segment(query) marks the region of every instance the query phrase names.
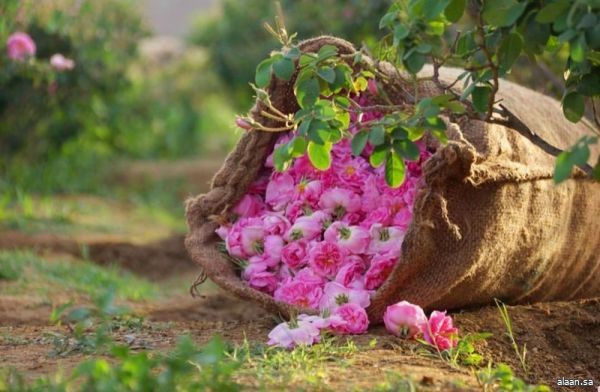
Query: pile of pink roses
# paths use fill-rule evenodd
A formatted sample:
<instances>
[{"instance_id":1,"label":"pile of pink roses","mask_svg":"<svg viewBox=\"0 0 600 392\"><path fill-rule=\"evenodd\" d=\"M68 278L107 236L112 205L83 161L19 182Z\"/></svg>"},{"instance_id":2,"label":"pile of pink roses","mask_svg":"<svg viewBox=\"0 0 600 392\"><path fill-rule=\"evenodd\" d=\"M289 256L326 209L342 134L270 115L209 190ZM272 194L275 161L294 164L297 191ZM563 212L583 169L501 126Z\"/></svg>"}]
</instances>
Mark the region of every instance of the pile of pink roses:
<instances>
[{"instance_id":1,"label":"pile of pink roses","mask_svg":"<svg viewBox=\"0 0 600 392\"><path fill-rule=\"evenodd\" d=\"M388 307L384 315L384 322L387 330L393 335L407 339L422 336L426 342L442 351L450 349L456 345L458 329L454 327L452 319L445 312L433 311L428 320L422 308L406 301L402 301ZM350 323L344 318L344 314L333 314L327 317L309 316L302 314L294 321L281 323L270 332L268 344L285 348L291 348L301 345L311 345L319 342L322 332L345 333ZM358 325L367 325L368 320L358 320ZM353 314L353 311L344 311L344 313ZM349 303L340 307L354 305Z\"/></svg>"},{"instance_id":2,"label":"pile of pink roses","mask_svg":"<svg viewBox=\"0 0 600 392\"><path fill-rule=\"evenodd\" d=\"M317 170L306 155L297 158L285 172L273 171L273 154L268 157L262 172L233 210L234 218L231 223L221 225L216 232L223 239L227 252L242 266L241 277L253 288L271 295L277 300L309 309L317 310L328 317L301 316L292 324L281 324L273 332L272 342L287 347L293 342L313 342L318 340L319 330L326 329L337 334L360 334L367 330L369 322L365 309L370 305L371 296L385 281L400 258L402 242L412 218L415 195L422 182L421 165L431 154L421 146L420 159L407 163L405 181L399 188L393 189L386 184L382 167L372 168L367 158L372 151L370 144L360 156L353 156L349 139L344 139L333 146L331 167L326 171ZM380 113L366 112L359 117L351 116L350 134L356 132L361 124L381 117ZM294 135L289 133L280 136L276 146L289 142ZM361 105L367 105L366 98L360 96L356 101Z\"/></svg>"}]
</instances>

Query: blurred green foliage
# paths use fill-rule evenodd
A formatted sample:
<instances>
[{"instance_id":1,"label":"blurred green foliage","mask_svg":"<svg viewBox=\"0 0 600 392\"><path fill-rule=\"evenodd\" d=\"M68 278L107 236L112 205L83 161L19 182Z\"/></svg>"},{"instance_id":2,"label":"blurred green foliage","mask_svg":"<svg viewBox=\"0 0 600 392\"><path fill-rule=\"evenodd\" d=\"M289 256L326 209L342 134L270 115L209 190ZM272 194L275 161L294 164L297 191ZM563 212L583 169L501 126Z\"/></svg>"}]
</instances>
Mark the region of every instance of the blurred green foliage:
<instances>
[{"instance_id":1,"label":"blurred green foliage","mask_svg":"<svg viewBox=\"0 0 600 392\"><path fill-rule=\"evenodd\" d=\"M205 51L199 48L186 49L181 43L150 39L140 13L140 2L135 0L54 0L41 2L30 0L7 0L0 4L0 136L0 192L19 186L27 191L44 192L93 192L98 191L114 158L178 158L201 153L220 153L232 145L235 133L231 131L233 114L219 79L212 70ZM27 32L38 46L35 57L22 62L10 60L5 45L8 37L16 31ZM55 52L75 60L75 69L59 73L50 66L49 59Z\"/></svg>"},{"instance_id":2,"label":"blurred green foliage","mask_svg":"<svg viewBox=\"0 0 600 392\"><path fill-rule=\"evenodd\" d=\"M254 67L268 55L270 51L279 47L278 43L263 27L264 22L273 22L276 12L273 0L223 0L218 15L201 15L189 37L190 42L208 48L218 74L237 98L238 107L246 110L253 92L247 84L254 79ZM300 40L323 34L340 36L358 45L363 41L372 42L381 35L378 28L378 21L393 1L389 0L307 0L303 1L281 0L287 31L297 33Z\"/></svg>"}]
</instances>

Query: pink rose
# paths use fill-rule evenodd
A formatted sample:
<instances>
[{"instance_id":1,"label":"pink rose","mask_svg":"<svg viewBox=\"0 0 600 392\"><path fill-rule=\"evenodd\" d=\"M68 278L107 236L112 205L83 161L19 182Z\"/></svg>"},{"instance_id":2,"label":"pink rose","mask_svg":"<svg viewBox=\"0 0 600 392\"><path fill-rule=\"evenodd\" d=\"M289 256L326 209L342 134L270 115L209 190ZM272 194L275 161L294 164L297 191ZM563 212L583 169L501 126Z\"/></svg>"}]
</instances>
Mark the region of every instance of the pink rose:
<instances>
[{"instance_id":1,"label":"pink rose","mask_svg":"<svg viewBox=\"0 0 600 392\"><path fill-rule=\"evenodd\" d=\"M35 56L36 50L36 44L28 34L21 32L16 32L8 37L7 44L7 52L8 56L11 60L18 61L22 61L29 57Z\"/></svg>"},{"instance_id":2,"label":"pink rose","mask_svg":"<svg viewBox=\"0 0 600 392\"><path fill-rule=\"evenodd\" d=\"M268 335L269 339L268 344L272 346L276 346L288 349L301 345L311 345L319 341L320 331L313 323L299 320L294 325L291 323L282 323L275 327Z\"/></svg>"},{"instance_id":3,"label":"pink rose","mask_svg":"<svg viewBox=\"0 0 600 392\"><path fill-rule=\"evenodd\" d=\"M365 275L365 288L369 290L374 290L380 287L385 281L391 273L398 259L398 257L383 254L385 255L375 255L371 261L371 264Z\"/></svg>"},{"instance_id":4,"label":"pink rose","mask_svg":"<svg viewBox=\"0 0 600 392\"><path fill-rule=\"evenodd\" d=\"M367 213L365 219L359 225L369 231L374 224L378 224L386 226L391 222L391 218L388 207L379 207Z\"/></svg>"},{"instance_id":5,"label":"pink rose","mask_svg":"<svg viewBox=\"0 0 600 392\"><path fill-rule=\"evenodd\" d=\"M353 158L349 157L342 160L334 160L332 163L334 169L337 176L338 183L344 187L351 189L356 192L360 192L361 189L370 173L370 166L364 158L360 157Z\"/></svg>"},{"instance_id":6,"label":"pink rose","mask_svg":"<svg viewBox=\"0 0 600 392\"><path fill-rule=\"evenodd\" d=\"M320 236L323 230L324 223L329 217L327 214L321 211L317 211L308 216L303 216L296 219L296 220L285 235L285 239L288 241L292 241L300 239L312 240Z\"/></svg>"},{"instance_id":7,"label":"pink rose","mask_svg":"<svg viewBox=\"0 0 600 392\"><path fill-rule=\"evenodd\" d=\"M316 206L322 193L322 185L321 181L317 180L312 181L305 179L301 179L296 186L296 191L293 199L296 201L301 201L312 206Z\"/></svg>"},{"instance_id":8,"label":"pink rose","mask_svg":"<svg viewBox=\"0 0 600 392\"><path fill-rule=\"evenodd\" d=\"M264 241L265 233L262 222L259 218L244 218L244 223L240 230L240 237L242 252L242 257L252 256L264 253Z\"/></svg>"},{"instance_id":9,"label":"pink rose","mask_svg":"<svg viewBox=\"0 0 600 392\"><path fill-rule=\"evenodd\" d=\"M430 316L428 322L423 331L425 340L432 345L443 351L455 346L457 343L457 337L458 329L453 326L453 321L450 316L446 316L446 312L433 311Z\"/></svg>"},{"instance_id":10,"label":"pink rose","mask_svg":"<svg viewBox=\"0 0 600 392\"><path fill-rule=\"evenodd\" d=\"M277 300L305 308L317 309L323 292L323 290L320 285L301 280L296 279L283 283L274 293L274 298Z\"/></svg>"},{"instance_id":11,"label":"pink rose","mask_svg":"<svg viewBox=\"0 0 600 392\"><path fill-rule=\"evenodd\" d=\"M362 278L365 271L366 270L364 261L359 257L361 256L351 255L346 258L344 263L339 270L334 280L346 287L353 288L364 288L364 282L362 282Z\"/></svg>"},{"instance_id":12,"label":"pink rose","mask_svg":"<svg viewBox=\"0 0 600 392\"><path fill-rule=\"evenodd\" d=\"M296 273L295 278L297 281L301 281L310 284L321 286L325 284L326 280L322 276L318 275L310 268L307 267L302 269Z\"/></svg>"},{"instance_id":13,"label":"pink rose","mask_svg":"<svg viewBox=\"0 0 600 392\"><path fill-rule=\"evenodd\" d=\"M279 236L275 235L269 235L264 238L263 246L264 250L262 254L262 258L270 267L274 267L279 264L282 258L282 252L285 244L283 238Z\"/></svg>"},{"instance_id":14,"label":"pink rose","mask_svg":"<svg viewBox=\"0 0 600 392\"><path fill-rule=\"evenodd\" d=\"M286 217L279 213L273 212L268 212L261 216L263 224L264 229L267 234L278 235L284 235L287 231L291 225L289 221Z\"/></svg>"},{"instance_id":15,"label":"pink rose","mask_svg":"<svg viewBox=\"0 0 600 392\"><path fill-rule=\"evenodd\" d=\"M385 253L397 255L400 254L402 242L404 238L404 232L402 229L393 226L389 227L384 227L380 224L375 224L370 228L371 241L366 253L371 254L381 254Z\"/></svg>"},{"instance_id":16,"label":"pink rose","mask_svg":"<svg viewBox=\"0 0 600 392\"><path fill-rule=\"evenodd\" d=\"M369 322L365 309L354 303L347 303L335 309L332 314L331 318L331 325L330 327L335 333L344 335L347 334L361 334L367 331Z\"/></svg>"},{"instance_id":17,"label":"pink rose","mask_svg":"<svg viewBox=\"0 0 600 392\"><path fill-rule=\"evenodd\" d=\"M223 240L225 241L228 235L230 228L227 226L221 225L223 226L219 226L215 231L218 236Z\"/></svg>"},{"instance_id":18,"label":"pink rose","mask_svg":"<svg viewBox=\"0 0 600 392\"><path fill-rule=\"evenodd\" d=\"M264 210L265 206L260 197L256 195L245 194L233 209L233 213L234 213L239 217L252 217L257 215Z\"/></svg>"},{"instance_id":19,"label":"pink rose","mask_svg":"<svg viewBox=\"0 0 600 392\"><path fill-rule=\"evenodd\" d=\"M344 252L334 243L324 241L315 243L312 245L309 253L309 265L312 270L323 277L332 278L336 275L343 262Z\"/></svg>"},{"instance_id":20,"label":"pink rose","mask_svg":"<svg viewBox=\"0 0 600 392\"><path fill-rule=\"evenodd\" d=\"M427 318L422 308L405 301L401 301L401 302L388 306L384 315L384 322L387 330L394 335L405 338L411 338L423 331L427 323Z\"/></svg>"},{"instance_id":21,"label":"pink rose","mask_svg":"<svg viewBox=\"0 0 600 392\"><path fill-rule=\"evenodd\" d=\"M72 70L75 66L75 62L71 59L67 58L61 54L57 53L57 54L52 55L50 59L50 64L55 70L60 72L63 71Z\"/></svg>"},{"instance_id":22,"label":"pink rose","mask_svg":"<svg viewBox=\"0 0 600 392\"><path fill-rule=\"evenodd\" d=\"M347 288L336 282L330 282L324 285L324 291L320 301L319 308L321 311L328 310L332 311L341 306L348 303L353 303L358 305L363 308L370 306L370 293L365 290Z\"/></svg>"},{"instance_id":23,"label":"pink rose","mask_svg":"<svg viewBox=\"0 0 600 392\"><path fill-rule=\"evenodd\" d=\"M356 254L360 254L364 253L369 245L371 239L368 231L358 226L348 226L341 222L335 222L327 228L324 234L324 239L329 242L335 243L343 250Z\"/></svg>"},{"instance_id":24,"label":"pink rose","mask_svg":"<svg viewBox=\"0 0 600 392\"><path fill-rule=\"evenodd\" d=\"M346 213L359 211L361 206L361 199L359 195L350 190L338 187L334 187L324 191L319 202L319 206L339 218L343 217Z\"/></svg>"},{"instance_id":25,"label":"pink rose","mask_svg":"<svg viewBox=\"0 0 600 392\"><path fill-rule=\"evenodd\" d=\"M312 315L300 314L297 318L299 322L304 322L309 323L313 325L319 329L319 330L324 329L329 327L330 323L328 319L318 316Z\"/></svg>"},{"instance_id":26,"label":"pink rose","mask_svg":"<svg viewBox=\"0 0 600 392\"><path fill-rule=\"evenodd\" d=\"M247 281L250 287L255 289L272 295L277 287L279 279L274 273L266 271L256 272L248 275Z\"/></svg>"},{"instance_id":27,"label":"pink rose","mask_svg":"<svg viewBox=\"0 0 600 392\"><path fill-rule=\"evenodd\" d=\"M307 250L308 242L302 239L297 241L292 242L285 245L282 251L282 261L287 264L290 268L295 269L301 267L307 263Z\"/></svg>"},{"instance_id":28,"label":"pink rose","mask_svg":"<svg viewBox=\"0 0 600 392\"><path fill-rule=\"evenodd\" d=\"M267 186L265 200L275 211L282 211L285 207L292 199L295 193L295 185L292 176L286 173L273 173L272 177Z\"/></svg>"}]
</instances>

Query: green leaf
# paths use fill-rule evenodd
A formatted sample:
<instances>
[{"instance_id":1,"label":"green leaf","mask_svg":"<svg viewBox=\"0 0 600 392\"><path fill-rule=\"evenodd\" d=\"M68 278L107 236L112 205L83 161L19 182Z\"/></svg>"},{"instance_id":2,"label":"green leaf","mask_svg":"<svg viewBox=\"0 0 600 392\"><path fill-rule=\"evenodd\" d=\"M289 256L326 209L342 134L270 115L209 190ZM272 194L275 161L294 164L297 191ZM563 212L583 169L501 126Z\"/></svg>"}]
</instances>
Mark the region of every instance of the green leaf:
<instances>
[{"instance_id":1,"label":"green leaf","mask_svg":"<svg viewBox=\"0 0 600 392\"><path fill-rule=\"evenodd\" d=\"M290 146L291 157L296 158L304 155L306 151L308 142L307 141L304 137L296 137L290 142L291 148Z\"/></svg>"},{"instance_id":2,"label":"green leaf","mask_svg":"<svg viewBox=\"0 0 600 392\"><path fill-rule=\"evenodd\" d=\"M298 134L302 136L306 136L310 127L312 120L312 118L307 118L303 120L302 121L298 127Z\"/></svg>"},{"instance_id":3,"label":"green leaf","mask_svg":"<svg viewBox=\"0 0 600 392\"><path fill-rule=\"evenodd\" d=\"M489 102L491 97L491 87L486 85L487 86L475 86L471 94L473 103L475 110L481 113L486 113L488 109Z\"/></svg>"},{"instance_id":4,"label":"green leaf","mask_svg":"<svg viewBox=\"0 0 600 392\"><path fill-rule=\"evenodd\" d=\"M449 4L445 10L445 16L448 21L452 23L456 23L462 16L465 10L466 0L451 0Z\"/></svg>"},{"instance_id":5,"label":"green leaf","mask_svg":"<svg viewBox=\"0 0 600 392\"><path fill-rule=\"evenodd\" d=\"M426 58L424 54L415 51L410 54L407 58L403 59L403 63L406 68L410 73L415 74L419 72L425 64Z\"/></svg>"},{"instance_id":6,"label":"green leaf","mask_svg":"<svg viewBox=\"0 0 600 392\"><path fill-rule=\"evenodd\" d=\"M565 117L570 121L575 123L579 121L583 115L585 110L585 101L583 95L576 92L570 92L563 97L562 102L563 112Z\"/></svg>"},{"instance_id":7,"label":"green leaf","mask_svg":"<svg viewBox=\"0 0 600 392\"><path fill-rule=\"evenodd\" d=\"M562 14L568 10L570 6L570 2L561 0L556 2L550 3L541 9L536 16L535 20L540 23L552 23Z\"/></svg>"},{"instance_id":8,"label":"green leaf","mask_svg":"<svg viewBox=\"0 0 600 392\"><path fill-rule=\"evenodd\" d=\"M362 130L355 134L352 140L351 145L352 151L355 156L359 156L363 151L367 143L369 135L365 130Z\"/></svg>"},{"instance_id":9,"label":"green leaf","mask_svg":"<svg viewBox=\"0 0 600 392\"><path fill-rule=\"evenodd\" d=\"M318 60L321 61L334 56L338 54L338 48L335 46L327 44L321 47L318 52Z\"/></svg>"},{"instance_id":10,"label":"green leaf","mask_svg":"<svg viewBox=\"0 0 600 392\"><path fill-rule=\"evenodd\" d=\"M315 78L307 78L296 83L295 89L295 93L298 102L301 108L305 108L311 106L315 104L320 94L320 88L318 80Z\"/></svg>"},{"instance_id":11,"label":"green leaf","mask_svg":"<svg viewBox=\"0 0 600 392\"><path fill-rule=\"evenodd\" d=\"M330 141L331 133L331 129L327 123L323 121L319 120L314 120L316 121L312 121L310 127L308 131L308 135L311 141L318 144L322 145Z\"/></svg>"},{"instance_id":12,"label":"green leaf","mask_svg":"<svg viewBox=\"0 0 600 392\"><path fill-rule=\"evenodd\" d=\"M385 129L381 126L376 126L372 128L371 128L369 132L369 139L370 143L374 146L377 146L382 145L385 141Z\"/></svg>"},{"instance_id":13,"label":"green leaf","mask_svg":"<svg viewBox=\"0 0 600 392\"><path fill-rule=\"evenodd\" d=\"M379 25L379 29L383 29L385 27L390 27L396 18L398 13L394 12L387 12L380 20Z\"/></svg>"},{"instance_id":14,"label":"green leaf","mask_svg":"<svg viewBox=\"0 0 600 392\"><path fill-rule=\"evenodd\" d=\"M512 26L523 13L528 3L524 2L520 3L514 0L485 0L483 7L483 17L486 22L494 26L501 27Z\"/></svg>"},{"instance_id":15,"label":"green leaf","mask_svg":"<svg viewBox=\"0 0 600 392\"><path fill-rule=\"evenodd\" d=\"M499 65L505 72L509 70L520 55L523 45L523 40L518 33L511 33L502 40L498 52L498 61Z\"/></svg>"},{"instance_id":16,"label":"green leaf","mask_svg":"<svg viewBox=\"0 0 600 392\"><path fill-rule=\"evenodd\" d=\"M578 38L570 42L570 56L573 61L579 63L584 62L586 55L587 43L586 45L585 35L580 34Z\"/></svg>"},{"instance_id":17,"label":"green leaf","mask_svg":"<svg viewBox=\"0 0 600 392\"><path fill-rule=\"evenodd\" d=\"M379 146L374 149L374 150L370 156L369 159L371 166L376 167L374 168L381 166L385 161L387 156L390 152L388 146Z\"/></svg>"},{"instance_id":18,"label":"green leaf","mask_svg":"<svg viewBox=\"0 0 600 392\"><path fill-rule=\"evenodd\" d=\"M396 24L394 27L394 32L393 37L394 41L394 45L398 45L400 41L401 41L409 35L410 31L404 24Z\"/></svg>"},{"instance_id":19,"label":"green leaf","mask_svg":"<svg viewBox=\"0 0 600 392\"><path fill-rule=\"evenodd\" d=\"M406 140L395 140L393 143L394 150L403 157L409 160L415 161L419 159L420 155L420 151L417 145L412 141L404 139Z\"/></svg>"},{"instance_id":20,"label":"green leaf","mask_svg":"<svg viewBox=\"0 0 600 392\"><path fill-rule=\"evenodd\" d=\"M281 79L286 81L290 80L293 74L295 69L293 61L288 58L284 57L277 61L273 63L273 70L276 76Z\"/></svg>"},{"instance_id":21,"label":"green leaf","mask_svg":"<svg viewBox=\"0 0 600 392\"><path fill-rule=\"evenodd\" d=\"M317 72L318 76L320 77L327 82L331 84L332 82L333 84L336 79L336 74L334 70L330 67L328 66L323 66L325 67L320 67Z\"/></svg>"},{"instance_id":22,"label":"green leaf","mask_svg":"<svg viewBox=\"0 0 600 392\"><path fill-rule=\"evenodd\" d=\"M272 66L272 62L273 62L272 58L263 60L257 67L256 70L255 79L255 83L257 87L262 88L266 87L269 83L271 78Z\"/></svg>"},{"instance_id":23,"label":"green leaf","mask_svg":"<svg viewBox=\"0 0 600 392\"><path fill-rule=\"evenodd\" d=\"M289 164L291 159L289 148L288 144L285 144L275 149L273 157L273 161L276 171L280 172L284 171Z\"/></svg>"},{"instance_id":24,"label":"green leaf","mask_svg":"<svg viewBox=\"0 0 600 392\"><path fill-rule=\"evenodd\" d=\"M332 146L332 143L318 144L310 141L307 148L308 152L308 156L310 161L314 167L320 170L326 170L330 168L331 164L331 158L330 154Z\"/></svg>"},{"instance_id":25,"label":"green leaf","mask_svg":"<svg viewBox=\"0 0 600 392\"><path fill-rule=\"evenodd\" d=\"M385 167L385 178L387 183L390 187L395 188L399 187L404 181L405 175L405 167L403 159L397 154L392 152L388 154Z\"/></svg>"},{"instance_id":26,"label":"green leaf","mask_svg":"<svg viewBox=\"0 0 600 392\"><path fill-rule=\"evenodd\" d=\"M294 60L299 58L301 54L301 51L296 47L291 47L283 56L289 59Z\"/></svg>"}]
</instances>

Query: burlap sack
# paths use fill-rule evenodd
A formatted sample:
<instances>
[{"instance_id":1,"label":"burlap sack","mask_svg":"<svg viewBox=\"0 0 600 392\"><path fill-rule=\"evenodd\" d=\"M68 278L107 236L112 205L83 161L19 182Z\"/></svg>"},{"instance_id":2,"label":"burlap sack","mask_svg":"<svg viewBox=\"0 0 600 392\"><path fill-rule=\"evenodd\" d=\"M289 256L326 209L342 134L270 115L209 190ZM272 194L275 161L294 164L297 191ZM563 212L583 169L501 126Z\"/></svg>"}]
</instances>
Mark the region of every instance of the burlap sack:
<instances>
[{"instance_id":1,"label":"burlap sack","mask_svg":"<svg viewBox=\"0 0 600 392\"><path fill-rule=\"evenodd\" d=\"M412 222L404 240L401 259L386 282L377 290L367 311L372 323L380 323L387 305L404 300L432 309L452 309L490 303L497 298L509 303L575 299L600 296L600 264L597 251L600 239L600 184L586 178L578 168L574 172L572 178L557 186L552 179L555 159L512 129L478 121L466 121L460 124L450 124L448 132L450 143L440 147L424 166L425 185L417 197ZM239 200L257 175L279 134L251 131L242 137L213 180L211 191L187 201L187 218L190 231L186 240L186 246L192 257L212 280L226 290L243 298L258 302L269 310L286 316L311 311L276 301L270 296L250 288L241 280L233 264L218 249L214 216L221 216ZM584 123L572 124L565 120L558 102L540 94L507 82L502 82L499 95L503 104L548 143L564 149L589 132ZM275 80L270 87L274 105L285 113L297 111L291 83ZM332 37L321 37L303 42L302 51L315 52L324 44L335 44L342 53L353 53L352 44ZM424 83L421 88L423 94L433 94L437 91L432 84ZM381 69L400 83L390 66L380 65ZM456 71L450 69L441 76L452 81ZM269 124L268 119L260 118L261 122Z\"/></svg>"}]
</instances>

